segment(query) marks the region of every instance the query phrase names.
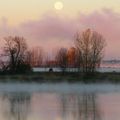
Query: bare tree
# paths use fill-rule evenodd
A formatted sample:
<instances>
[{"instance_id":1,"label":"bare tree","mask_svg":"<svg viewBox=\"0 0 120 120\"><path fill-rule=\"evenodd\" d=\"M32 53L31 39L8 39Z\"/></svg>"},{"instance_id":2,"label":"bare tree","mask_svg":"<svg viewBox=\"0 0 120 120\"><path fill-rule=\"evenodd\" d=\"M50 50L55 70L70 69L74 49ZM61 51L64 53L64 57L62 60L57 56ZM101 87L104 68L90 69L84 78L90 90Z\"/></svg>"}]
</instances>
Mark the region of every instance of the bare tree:
<instances>
[{"instance_id":1,"label":"bare tree","mask_svg":"<svg viewBox=\"0 0 120 120\"><path fill-rule=\"evenodd\" d=\"M8 61L8 65L5 67L7 68L12 72L14 73L15 72L19 69L20 69L20 66L24 64L25 64L25 58L27 49L27 45L25 39L22 37L15 36L15 37L10 36L5 38L4 37L5 43L4 52L4 56L6 56L6 58Z\"/></svg>"},{"instance_id":2,"label":"bare tree","mask_svg":"<svg viewBox=\"0 0 120 120\"><path fill-rule=\"evenodd\" d=\"M65 48L60 48L57 53L56 58L57 63L60 68L61 68L63 73L64 73L67 67L68 60L67 57L68 59L67 54L67 49Z\"/></svg>"},{"instance_id":3,"label":"bare tree","mask_svg":"<svg viewBox=\"0 0 120 120\"><path fill-rule=\"evenodd\" d=\"M31 50L28 50L26 53L25 63L29 64L32 68L33 67L33 63L32 65L33 61L32 58L32 54Z\"/></svg>"},{"instance_id":4,"label":"bare tree","mask_svg":"<svg viewBox=\"0 0 120 120\"><path fill-rule=\"evenodd\" d=\"M79 66L83 72L88 73L95 72L96 68L100 66L101 61L103 57L104 49L106 44L105 40L102 35L96 32L97 31L92 31L89 29L88 29L82 33L81 34L77 33L75 40L75 44L78 54L79 57L78 58L80 62L80 66Z\"/></svg>"},{"instance_id":5,"label":"bare tree","mask_svg":"<svg viewBox=\"0 0 120 120\"><path fill-rule=\"evenodd\" d=\"M74 47L70 47L72 48L69 48L67 53L68 61L68 67L70 68L75 67L76 62L75 58L76 60L76 49Z\"/></svg>"},{"instance_id":6,"label":"bare tree","mask_svg":"<svg viewBox=\"0 0 120 120\"><path fill-rule=\"evenodd\" d=\"M33 50L28 51L28 62L29 62L31 66L36 67L41 67L43 64L43 51L41 47L36 47L32 49Z\"/></svg>"},{"instance_id":7,"label":"bare tree","mask_svg":"<svg viewBox=\"0 0 120 120\"><path fill-rule=\"evenodd\" d=\"M51 67L50 64L50 58L48 54L46 54L45 57L44 62L44 66L45 68L50 67Z\"/></svg>"}]
</instances>

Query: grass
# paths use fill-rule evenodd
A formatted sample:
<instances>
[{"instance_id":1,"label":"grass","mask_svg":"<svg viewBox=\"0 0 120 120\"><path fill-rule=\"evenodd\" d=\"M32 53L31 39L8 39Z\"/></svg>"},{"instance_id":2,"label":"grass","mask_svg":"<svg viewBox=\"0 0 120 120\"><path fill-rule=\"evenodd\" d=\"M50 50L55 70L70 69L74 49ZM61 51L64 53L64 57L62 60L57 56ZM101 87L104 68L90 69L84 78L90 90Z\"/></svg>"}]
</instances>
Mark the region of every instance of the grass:
<instances>
[{"instance_id":1,"label":"grass","mask_svg":"<svg viewBox=\"0 0 120 120\"><path fill-rule=\"evenodd\" d=\"M114 73L116 72L110 73L96 73L93 75L85 75L81 73L82 74L74 73L69 73L61 74L63 73L58 73L52 72L54 73L35 73L23 74L19 75L21 74L15 75L0 75L0 82L19 82L24 83L22 82L27 82L27 83L31 82L46 83L44 82L50 83L67 82L71 83L75 82L90 83L104 83L108 82L115 83L120 83L120 73Z\"/></svg>"}]
</instances>

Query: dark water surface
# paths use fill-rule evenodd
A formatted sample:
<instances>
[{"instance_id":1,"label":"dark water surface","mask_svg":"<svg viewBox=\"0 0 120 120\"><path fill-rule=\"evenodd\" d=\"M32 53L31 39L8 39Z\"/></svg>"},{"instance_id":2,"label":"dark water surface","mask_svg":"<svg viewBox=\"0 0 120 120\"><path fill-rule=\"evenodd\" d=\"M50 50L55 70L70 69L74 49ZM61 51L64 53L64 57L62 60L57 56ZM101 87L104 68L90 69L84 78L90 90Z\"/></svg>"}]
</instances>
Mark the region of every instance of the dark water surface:
<instances>
[{"instance_id":1,"label":"dark water surface","mask_svg":"<svg viewBox=\"0 0 120 120\"><path fill-rule=\"evenodd\" d=\"M92 85L68 84L64 83L62 84L43 84L39 85L35 84L1 84L0 87L0 120L120 120L120 85L98 85L96 84Z\"/></svg>"}]
</instances>

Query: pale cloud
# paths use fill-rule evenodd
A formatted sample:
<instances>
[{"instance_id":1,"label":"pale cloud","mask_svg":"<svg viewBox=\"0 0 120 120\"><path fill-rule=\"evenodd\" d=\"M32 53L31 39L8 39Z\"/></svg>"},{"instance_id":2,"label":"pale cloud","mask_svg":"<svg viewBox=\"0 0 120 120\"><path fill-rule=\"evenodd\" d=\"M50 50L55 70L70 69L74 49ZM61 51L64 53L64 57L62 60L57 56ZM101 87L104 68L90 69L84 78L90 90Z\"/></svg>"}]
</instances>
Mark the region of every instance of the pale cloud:
<instances>
[{"instance_id":1,"label":"pale cloud","mask_svg":"<svg viewBox=\"0 0 120 120\"><path fill-rule=\"evenodd\" d=\"M41 46L46 49L53 49L57 47L58 46L62 46L66 47L71 46L73 45L74 35L77 31L82 31L88 28L92 28L92 29L97 31L103 35L106 39L107 41L106 54L106 58L120 58L119 56L120 56L119 52L120 50L120 25L120 14L118 13L116 13L111 10L107 9L103 9L103 11L101 12L94 12L90 14L87 15L83 14L79 14L76 18L60 17L58 15L54 14L48 15L44 15L41 19L34 21L30 21L23 23L16 27L10 27L7 23L7 19L3 19L0 28L0 34L1 36L14 35L20 35L24 36L27 40L30 46Z\"/></svg>"}]
</instances>

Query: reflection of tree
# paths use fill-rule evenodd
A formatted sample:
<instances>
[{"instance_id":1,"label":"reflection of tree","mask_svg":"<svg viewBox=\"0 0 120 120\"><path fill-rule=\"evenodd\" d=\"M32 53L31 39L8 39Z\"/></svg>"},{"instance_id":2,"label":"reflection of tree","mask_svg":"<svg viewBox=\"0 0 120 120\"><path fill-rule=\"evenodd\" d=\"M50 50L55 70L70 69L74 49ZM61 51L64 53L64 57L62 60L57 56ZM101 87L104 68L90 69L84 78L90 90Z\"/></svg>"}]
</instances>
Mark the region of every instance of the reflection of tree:
<instances>
[{"instance_id":1,"label":"reflection of tree","mask_svg":"<svg viewBox=\"0 0 120 120\"><path fill-rule=\"evenodd\" d=\"M8 116L7 116L9 120L26 120L30 105L30 95L27 93L13 93L9 94L5 94L4 96L4 100L7 100L9 106L6 107L8 107L5 112L5 114L6 112Z\"/></svg>"},{"instance_id":2,"label":"reflection of tree","mask_svg":"<svg viewBox=\"0 0 120 120\"><path fill-rule=\"evenodd\" d=\"M80 95L74 94L63 94L62 96L61 94L62 114L63 120L69 119L70 120L100 120L100 114L98 108L98 106L96 100L96 95L94 94L84 94Z\"/></svg>"}]
</instances>

